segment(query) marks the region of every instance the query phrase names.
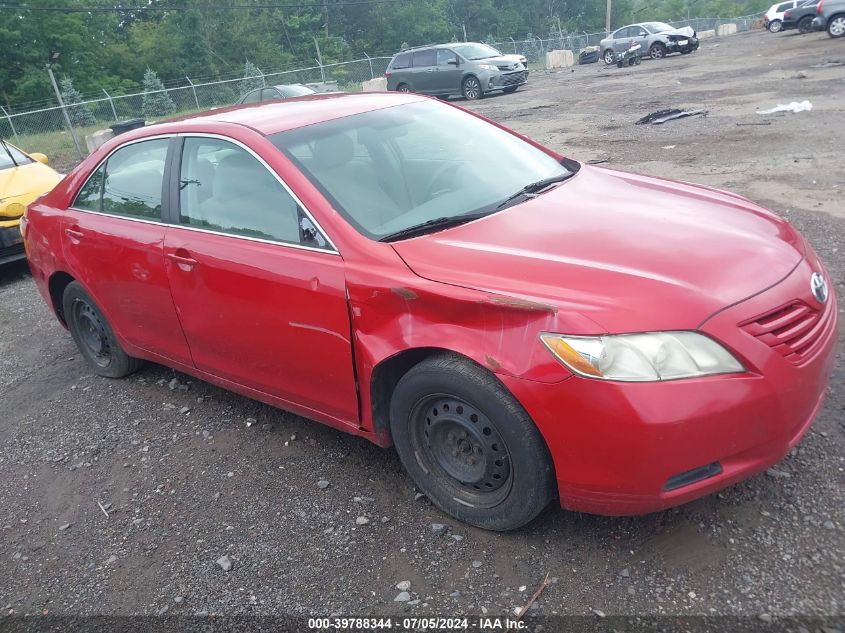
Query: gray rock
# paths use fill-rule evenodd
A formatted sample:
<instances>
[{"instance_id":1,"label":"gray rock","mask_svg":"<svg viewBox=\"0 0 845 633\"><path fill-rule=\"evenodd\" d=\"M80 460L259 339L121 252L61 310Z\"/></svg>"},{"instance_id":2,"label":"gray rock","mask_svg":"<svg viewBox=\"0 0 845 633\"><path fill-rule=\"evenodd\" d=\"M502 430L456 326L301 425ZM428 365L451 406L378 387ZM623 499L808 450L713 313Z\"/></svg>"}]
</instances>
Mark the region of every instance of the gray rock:
<instances>
[{"instance_id":1,"label":"gray rock","mask_svg":"<svg viewBox=\"0 0 845 633\"><path fill-rule=\"evenodd\" d=\"M70 522L65 524L61 525L59 528L60 531L64 531L70 528L71 526Z\"/></svg>"},{"instance_id":2,"label":"gray rock","mask_svg":"<svg viewBox=\"0 0 845 633\"><path fill-rule=\"evenodd\" d=\"M477 569L478 568L482 567L482 561L481 561L476 560L472 562L472 567Z\"/></svg>"},{"instance_id":3,"label":"gray rock","mask_svg":"<svg viewBox=\"0 0 845 633\"><path fill-rule=\"evenodd\" d=\"M434 535L440 536L444 535L448 531L448 526L444 524L440 523L432 523L431 528Z\"/></svg>"},{"instance_id":4,"label":"gray rock","mask_svg":"<svg viewBox=\"0 0 845 633\"><path fill-rule=\"evenodd\" d=\"M370 519L364 516L360 516L356 518L356 524L360 526L365 525L370 523Z\"/></svg>"},{"instance_id":5,"label":"gray rock","mask_svg":"<svg viewBox=\"0 0 845 633\"><path fill-rule=\"evenodd\" d=\"M224 572L228 572L231 570L233 565L231 560L228 555L224 555L217 559L216 563Z\"/></svg>"},{"instance_id":6,"label":"gray rock","mask_svg":"<svg viewBox=\"0 0 845 633\"><path fill-rule=\"evenodd\" d=\"M174 602L177 604L181 604L183 602L184 598L181 596L175 596L174 598Z\"/></svg>"},{"instance_id":7,"label":"gray rock","mask_svg":"<svg viewBox=\"0 0 845 633\"><path fill-rule=\"evenodd\" d=\"M766 471L766 475L772 478L782 478L787 479L792 477L792 474L788 472L775 469L776 468L771 468Z\"/></svg>"},{"instance_id":8,"label":"gray rock","mask_svg":"<svg viewBox=\"0 0 845 633\"><path fill-rule=\"evenodd\" d=\"M317 482L317 484L318 488L323 490L329 487L330 483L328 480L322 479Z\"/></svg>"},{"instance_id":9,"label":"gray rock","mask_svg":"<svg viewBox=\"0 0 845 633\"><path fill-rule=\"evenodd\" d=\"M462 595L460 591L457 590L450 593L450 597L454 598L458 598Z\"/></svg>"},{"instance_id":10,"label":"gray rock","mask_svg":"<svg viewBox=\"0 0 845 633\"><path fill-rule=\"evenodd\" d=\"M630 573L629 569L625 568L620 571L619 574L621 577L626 578L630 577Z\"/></svg>"},{"instance_id":11,"label":"gray rock","mask_svg":"<svg viewBox=\"0 0 845 633\"><path fill-rule=\"evenodd\" d=\"M762 613L758 615L758 619L762 621L767 623L771 623L773 620L773 616L767 613Z\"/></svg>"},{"instance_id":12,"label":"gray rock","mask_svg":"<svg viewBox=\"0 0 845 633\"><path fill-rule=\"evenodd\" d=\"M396 584L396 589L400 591L407 591L410 589L411 585L410 581L406 580L403 580Z\"/></svg>"},{"instance_id":13,"label":"gray rock","mask_svg":"<svg viewBox=\"0 0 845 633\"><path fill-rule=\"evenodd\" d=\"M602 611L597 609L591 609L594 614L600 618L605 618L606 614Z\"/></svg>"},{"instance_id":14,"label":"gray rock","mask_svg":"<svg viewBox=\"0 0 845 633\"><path fill-rule=\"evenodd\" d=\"M825 529L832 530L836 529L836 527L834 523L830 520L826 520L825 522L824 520L823 526Z\"/></svg>"},{"instance_id":15,"label":"gray rock","mask_svg":"<svg viewBox=\"0 0 845 633\"><path fill-rule=\"evenodd\" d=\"M394 598L394 602L408 602L412 599L411 598L410 594L406 591L402 591Z\"/></svg>"}]
</instances>

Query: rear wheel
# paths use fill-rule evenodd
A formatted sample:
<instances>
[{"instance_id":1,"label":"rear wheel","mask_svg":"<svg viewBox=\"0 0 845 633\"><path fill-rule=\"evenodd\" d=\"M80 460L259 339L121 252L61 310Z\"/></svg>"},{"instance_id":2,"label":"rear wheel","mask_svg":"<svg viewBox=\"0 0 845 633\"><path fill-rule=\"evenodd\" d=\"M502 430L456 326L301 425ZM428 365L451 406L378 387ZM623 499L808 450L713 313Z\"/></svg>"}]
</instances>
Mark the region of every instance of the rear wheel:
<instances>
[{"instance_id":1,"label":"rear wheel","mask_svg":"<svg viewBox=\"0 0 845 633\"><path fill-rule=\"evenodd\" d=\"M666 54L666 48L664 44L658 42L653 44L649 50L649 54L651 58L656 60L664 58Z\"/></svg>"},{"instance_id":2,"label":"rear wheel","mask_svg":"<svg viewBox=\"0 0 845 633\"><path fill-rule=\"evenodd\" d=\"M829 36L835 38L839 38L845 36L845 14L833 16L829 21L827 29Z\"/></svg>"},{"instance_id":3,"label":"rear wheel","mask_svg":"<svg viewBox=\"0 0 845 633\"><path fill-rule=\"evenodd\" d=\"M612 65L615 60L615 55L612 49L608 49L602 54L603 60L606 65Z\"/></svg>"},{"instance_id":4,"label":"rear wheel","mask_svg":"<svg viewBox=\"0 0 845 633\"><path fill-rule=\"evenodd\" d=\"M782 22L779 20L772 20L768 26L768 30L773 33L779 33L782 29Z\"/></svg>"},{"instance_id":5,"label":"rear wheel","mask_svg":"<svg viewBox=\"0 0 845 633\"><path fill-rule=\"evenodd\" d=\"M98 375L111 378L121 378L138 370L143 364L142 360L128 356L118 343L113 331L102 312L79 282L71 282L66 288L63 295L63 311L68 328L79 350Z\"/></svg>"},{"instance_id":6,"label":"rear wheel","mask_svg":"<svg viewBox=\"0 0 845 633\"><path fill-rule=\"evenodd\" d=\"M813 16L807 16L801 18L798 23L797 27L800 33L804 34L812 32L813 30L812 24L813 20Z\"/></svg>"},{"instance_id":7,"label":"rear wheel","mask_svg":"<svg viewBox=\"0 0 845 633\"><path fill-rule=\"evenodd\" d=\"M483 94L480 82L475 76L468 76L463 80L462 87L462 95L468 100L476 100L482 98Z\"/></svg>"},{"instance_id":8,"label":"rear wheel","mask_svg":"<svg viewBox=\"0 0 845 633\"><path fill-rule=\"evenodd\" d=\"M404 83L402 83L397 86L396 91L399 92L406 93L410 93L411 89L409 85Z\"/></svg>"},{"instance_id":9,"label":"rear wheel","mask_svg":"<svg viewBox=\"0 0 845 633\"><path fill-rule=\"evenodd\" d=\"M553 471L547 448L539 432L523 408L493 375L476 365L450 353L431 357L412 368L398 383L391 400L390 421L393 440L402 463L416 484L434 504L457 519L482 528L494 530L512 530L528 523L546 506L553 496Z\"/></svg>"}]
</instances>

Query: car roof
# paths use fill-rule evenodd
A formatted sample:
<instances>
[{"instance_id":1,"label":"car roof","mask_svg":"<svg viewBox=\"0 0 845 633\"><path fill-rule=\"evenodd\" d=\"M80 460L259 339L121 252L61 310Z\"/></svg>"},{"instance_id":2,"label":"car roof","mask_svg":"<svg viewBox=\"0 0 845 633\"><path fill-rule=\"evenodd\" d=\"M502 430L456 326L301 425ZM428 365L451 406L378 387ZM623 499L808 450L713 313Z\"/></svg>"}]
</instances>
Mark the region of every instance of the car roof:
<instances>
[{"instance_id":1,"label":"car roof","mask_svg":"<svg viewBox=\"0 0 845 633\"><path fill-rule=\"evenodd\" d=\"M290 98L279 101L237 105L169 120L159 125L173 126L179 123L233 123L252 128L265 135L271 134L370 111L426 100L426 97L403 93L332 93ZM156 126L148 126L148 130Z\"/></svg>"}]
</instances>

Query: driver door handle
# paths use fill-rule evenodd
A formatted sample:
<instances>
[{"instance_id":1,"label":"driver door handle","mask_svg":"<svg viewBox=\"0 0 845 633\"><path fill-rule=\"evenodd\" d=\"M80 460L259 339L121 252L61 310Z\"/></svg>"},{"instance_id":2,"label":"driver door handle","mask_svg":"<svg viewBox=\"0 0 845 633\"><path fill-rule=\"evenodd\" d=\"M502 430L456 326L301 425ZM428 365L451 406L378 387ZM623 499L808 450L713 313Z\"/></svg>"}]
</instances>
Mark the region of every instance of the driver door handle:
<instances>
[{"instance_id":1,"label":"driver door handle","mask_svg":"<svg viewBox=\"0 0 845 633\"><path fill-rule=\"evenodd\" d=\"M199 263L194 259L188 256L181 255L174 253L168 253L166 256L170 259L175 262L178 267L182 270L186 272L190 271Z\"/></svg>"}]
</instances>

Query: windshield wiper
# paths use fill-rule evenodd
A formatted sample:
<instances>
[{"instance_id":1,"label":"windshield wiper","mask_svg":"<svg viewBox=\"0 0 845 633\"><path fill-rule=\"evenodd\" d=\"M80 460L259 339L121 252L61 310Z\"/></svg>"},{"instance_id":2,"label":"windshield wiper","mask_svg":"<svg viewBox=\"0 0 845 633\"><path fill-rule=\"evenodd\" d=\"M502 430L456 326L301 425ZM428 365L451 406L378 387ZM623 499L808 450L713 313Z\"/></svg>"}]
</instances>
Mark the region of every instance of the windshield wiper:
<instances>
[{"instance_id":1,"label":"windshield wiper","mask_svg":"<svg viewBox=\"0 0 845 633\"><path fill-rule=\"evenodd\" d=\"M453 216L445 216L432 219L426 221L400 230L381 237L378 241L383 242L388 242L423 234L433 231L457 226L490 214L490 211L486 211Z\"/></svg>"},{"instance_id":2,"label":"windshield wiper","mask_svg":"<svg viewBox=\"0 0 845 633\"><path fill-rule=\"evenodd\" d=\"M537 193L545 189L553 184L561 182L571 177L575 173L571 172L536 181L528 184L501 202L495 209L500 210L514 203L522 197Z\"/></svg>"},{"instance_id":3,"label":"windshield wiper","mask_svg":"<svg viewBox=\"0 0 845 633\"><path fill-rule=\"evenodd\" d=\"M0 144L2 144L4 150L5 150L15 167L19 167L19 165L15 159L6 142L4 139L0 138Z\"/></svg>"}]
</instances>

